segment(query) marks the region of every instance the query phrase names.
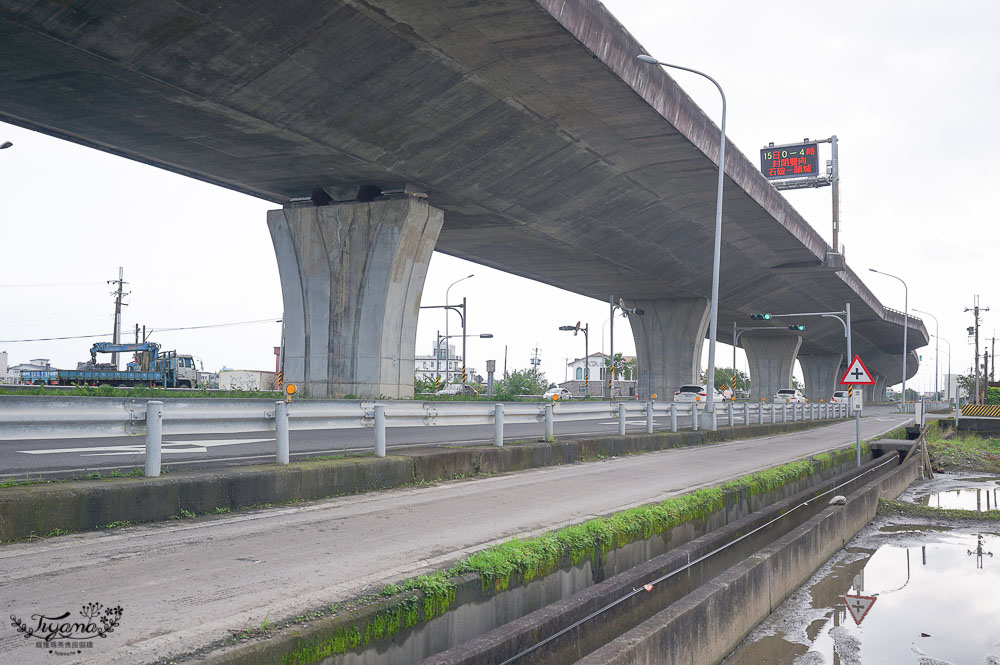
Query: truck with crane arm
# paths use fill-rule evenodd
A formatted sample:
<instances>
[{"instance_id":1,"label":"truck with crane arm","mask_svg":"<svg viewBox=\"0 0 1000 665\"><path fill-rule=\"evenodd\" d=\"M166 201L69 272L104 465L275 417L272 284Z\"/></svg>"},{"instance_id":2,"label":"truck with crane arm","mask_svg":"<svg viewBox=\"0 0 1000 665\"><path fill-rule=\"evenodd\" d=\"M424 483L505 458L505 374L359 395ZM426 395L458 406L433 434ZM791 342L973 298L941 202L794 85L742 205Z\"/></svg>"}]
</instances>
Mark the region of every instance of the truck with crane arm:
<instances>
[{"instance_id":1,"label":"truck with crane arm","mask_svg":"<svg viewBox=\"0 0 1000 665\"><path fill-rule=\"evenodd\" d=\"M194 359L191 355L180 355L175 351L160 351L160 344L153 342L127 343L97 342L90 348L90 362L79 363L76 370L63 370L59 369L22 371L21 381L39 385L110 385L118 387L144 386L174 388L196 388L198 374ZM135 357L127 365L125 370L119 370L112 364L97 362L97 353L122 353L133 352Z\"/></svg>"}]
</instances>

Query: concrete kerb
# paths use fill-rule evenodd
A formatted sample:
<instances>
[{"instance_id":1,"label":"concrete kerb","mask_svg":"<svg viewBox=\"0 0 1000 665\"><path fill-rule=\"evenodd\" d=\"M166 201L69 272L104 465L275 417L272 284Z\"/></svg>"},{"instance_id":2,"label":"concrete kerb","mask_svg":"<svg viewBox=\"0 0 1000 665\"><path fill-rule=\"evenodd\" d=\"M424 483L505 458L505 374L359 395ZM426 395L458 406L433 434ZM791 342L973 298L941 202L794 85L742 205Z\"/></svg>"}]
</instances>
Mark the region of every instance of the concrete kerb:
<instances>
[{"instance_id":1,"label":"concrete kerb","mask_svg":"<svg viewBox=\"0 0 1000 665\"><path fill-rule=\"evenodd\" d=\"M125 521L133 524L166 520L185 511L198 514L317 499L466 476L501 473L670 448L792 432L838 421L801 421L787 424L737 426L716 431L615 435L585 439L483 447L394 449L393 454L384 458L363 457L297 462L287 466L263 465L216 472L177 473L153 478L119 478L22 485L0 488L0 542L54 533L86 531Z\"/></svg>"}]
</instances>

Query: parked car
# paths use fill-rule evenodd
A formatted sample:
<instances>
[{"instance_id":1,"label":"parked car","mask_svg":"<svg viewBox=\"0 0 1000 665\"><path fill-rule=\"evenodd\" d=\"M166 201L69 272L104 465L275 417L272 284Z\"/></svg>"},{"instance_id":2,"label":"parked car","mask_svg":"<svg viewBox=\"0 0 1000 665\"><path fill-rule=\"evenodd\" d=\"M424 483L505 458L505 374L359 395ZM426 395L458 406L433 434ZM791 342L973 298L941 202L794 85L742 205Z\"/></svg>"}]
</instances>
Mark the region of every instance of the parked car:
<instances>
[{"instance_id":1,"label":"parked car","mask_svg":"<svg viewBox=\"0 0 1000 665\"><path fill-rule=\"evenodd\" d=\"M572 398L572 394L570 390L566 388L553 388L548 390L543 394L543 398L547 400L557 399L560 400L564 400Z\"/></svg>"},{"instance_id":2,"label":"parked car","mask_svg":"<svg viewBox=\"0 0 1000 665\"><path fill-rule=\"evenodd\" d=\"M707 385L682 385L674 394L674 402L707 402ZM723 402L725 399L722 393L716 389L714 391L714 402Z\"/></svg>"},{"instance_id":3,"label":"parked car","mask_svg":"<svg viewBox=\"0 0 1000 665\"><path fill-rule=\"evenodd\" d=\"M478 391L474 386L467 384L455 383L448 385L444 388L436 392L435 395L443 395L448 396L461 395L478 395Z\"/></svg>"},{"instance_id":4,"label":"parked car","mask_svg":"<svg viewBox=\"0 0 1000 665\"><path fill-rule=\"evenodd\" d=\"M844 404L849 403L848 391L835 391L830 401L832 403L842 403Z\"/></svg>"},{"instance_id":5,"label":"parked car","mask_svg":"<svg viewBox=\"0 0 1000 665\"><path fill-rule=\"evenodd\" d=\"M808 401L798 389L779 389L775 395L773 401L778 404L785 403L805 403Z\"/></svg>"}]
</instances>

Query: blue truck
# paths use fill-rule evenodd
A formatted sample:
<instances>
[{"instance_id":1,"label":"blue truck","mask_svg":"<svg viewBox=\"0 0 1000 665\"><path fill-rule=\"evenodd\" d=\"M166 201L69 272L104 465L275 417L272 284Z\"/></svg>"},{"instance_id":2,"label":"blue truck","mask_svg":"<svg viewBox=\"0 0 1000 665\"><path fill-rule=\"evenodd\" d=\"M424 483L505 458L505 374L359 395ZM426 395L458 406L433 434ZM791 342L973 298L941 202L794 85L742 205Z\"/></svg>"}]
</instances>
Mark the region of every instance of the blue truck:
<instances>
[{"instance_id":1,"label":"blue truck","mask_svg":"<svg viewBox=\"0 0 1000 665\"><path fill-rule=\"evenodd\" d=\"M97 342L90 349L91 360L86 363L80 363L75 370L52 369L23 371L21 375L22 382L40 385L110 385L118 387L149 386L176 388L192 388L197 386L197 370L193 356L180 355L175 351L160 351L160 344L153 342L123 343ZM118 370L113 364L97 363L97 353L124 353L133 352L133 360L128 362L125 370Z\"/></svg>"}]
</instances>

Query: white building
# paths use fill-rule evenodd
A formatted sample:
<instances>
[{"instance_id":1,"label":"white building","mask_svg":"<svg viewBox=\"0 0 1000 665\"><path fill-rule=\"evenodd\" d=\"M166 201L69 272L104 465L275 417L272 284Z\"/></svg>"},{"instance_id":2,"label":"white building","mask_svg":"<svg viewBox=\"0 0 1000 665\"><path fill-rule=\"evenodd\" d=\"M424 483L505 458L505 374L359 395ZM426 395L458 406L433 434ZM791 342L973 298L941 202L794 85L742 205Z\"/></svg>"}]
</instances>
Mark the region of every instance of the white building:
<instances>
[{"instance_id":1,"label":"white building","mask_svg":"<svg viewBox=\"0 0 1000 665\"><path fill-rule=\"evenodd\" d=\"M461 376L462 364L461 355L456 353L456 347L449 344L446 350L443 345L439 351L440 357L436 358L433 354L429 355L415 357L415 378L421 380L428 380L432 381L439 375L443 383L447 374L450 374L451 381L459 380ZM472 381L477 374L475 368L466 368L468 381Z\"/></svg>"},{"instance_id":2,"label":"white building","mask_svg":"<svg viewBox=\"0 0 1000 665\"><path fill-rule=\"evenodd\" d=\"M586 358L579 358L567 363L570 380L558 385L569 390L575 395L583 395L588 392L586 383L584 369L589 366L589 394L594 396L607 395L607 369L605 365L605 354L597 351ZM614 397L625 397L634 396L637 388L637 382L631 372L626 370L624 374L615 377ZM635 360L635 356L623 356L623 360L627 362Z\"/></svg>"}]
</instances>

